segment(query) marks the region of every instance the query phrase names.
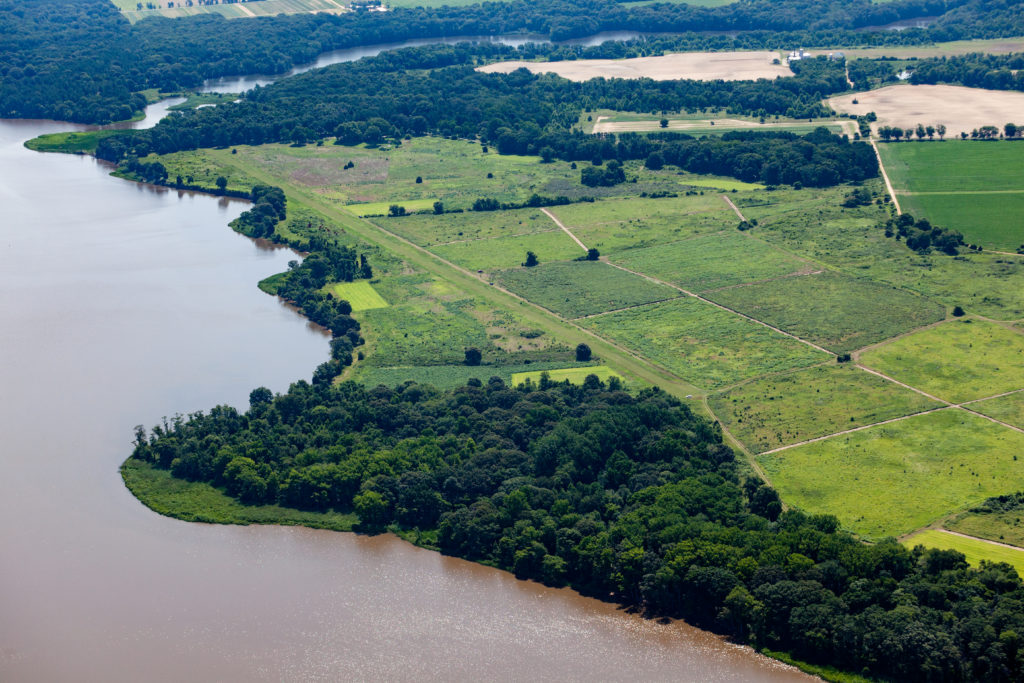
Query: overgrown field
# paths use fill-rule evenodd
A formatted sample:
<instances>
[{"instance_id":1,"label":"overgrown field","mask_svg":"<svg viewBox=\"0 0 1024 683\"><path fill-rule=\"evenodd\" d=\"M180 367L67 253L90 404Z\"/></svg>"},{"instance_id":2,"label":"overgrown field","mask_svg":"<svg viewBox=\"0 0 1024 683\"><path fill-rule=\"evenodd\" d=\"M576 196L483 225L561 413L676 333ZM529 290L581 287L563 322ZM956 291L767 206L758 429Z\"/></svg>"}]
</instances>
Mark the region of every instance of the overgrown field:
<instances>
[{"instance_id":1,"label":"overgrown field","mask_svg":"<svg viewBox=\"0 0 1024 683\"><path fill-rule=\"evenodd\" d=\"M942 405L910 390L846 364L831 364L804 370L765 377L735 387L709 397L710 406L731 432L754 451L762 451L936 408Z\"/></svg>"},{"instance_id":2,"label":"overgrown field","mask_svg":"<svg viewBox=\"0 0 1024 683\"><path fill-rule=\"evenodd\" d=\"M972 538L967 538L937 530L927 530L903 540L904 545L911 547L922 545L927 548L936 548L944 550L955 550L964 554L968 563L974 566L979 566L982 561L995 562L1004 562L1013 566L1020 575L1024 576L1024 550L1002 546Z\"/></svg>"},{"instance_id":3,"label":"overgrown field","mask_svg":"<svg viewBox=\"0 0 1024 683\"><path fill-rule=\"evenodd\" d=\"M959 403L1024 388L1024 335L995 323L969 319L952 321L908 335L862 354L860 360L863 364L950 402Z\"/></svg>"},{"instance_id":4,"label":"overgrown field","mask_svg":"<svg viewBox=\"0 0 1024 683\"><path fill-rule=\"evenodd\" d=\"M964 234L966 241L988 248L1013 252L1024 243L1024 146L1014 141L971 141L950 140L939 143L892 143L879 145L886 169L897 192L903 209L917 217L927 218L933 224L958 230Z\"/></svg>"},{"instance_id":5,"label":"overgrown field","mask_svg":"<svg viewBox=\"0 0 1024 683\"><path fill-rule=\"evenodd\" d=\"M808 512L835 514L844 527L869 539L901 535L924 526L945 515L997 495L1024 489L1024 460L1016 457L1024 448L1024 435L962 410L951 408L757 457L759 462L784 500Z\"/></svg>"},{"instance_id":6,"label":"overgrown field","mask_svg":"<svg viewBox=\"0 0 1024 683\"><path fill-rule=\"evenodd\" d=\"M983 512L976 510L970 510L944 523L944 527L964 534L1024 548L1024 513L1020 510L1014 510L995 512Z\"/></svg>"},{"instance_id":7,"label":"overgrown field","mask_svg":"<svg viewBox=\"0 0 1024 683\"><path fill-rule=\"evenodd\" d=\"M592 366L587 367L562 368L549 370L536 370L512 374L512 384L517 385L529 381L538 384L546 373L549 380L555 382L569 381L574 384L582 384L588 376L593 375L604 382L613 377L622 378L608 366Z\"/></svg>"},{"instance_id":8,"label":"overgrown field","mask_svg":"<svg viewBox=\"0 0 1024 683\"><path fill-rule=\"evenodd\" d=\"M1012 425L1024 430L1024 389L1009 395L994 398L970 404L970 409Z\"/></svg>"}]
</instances>

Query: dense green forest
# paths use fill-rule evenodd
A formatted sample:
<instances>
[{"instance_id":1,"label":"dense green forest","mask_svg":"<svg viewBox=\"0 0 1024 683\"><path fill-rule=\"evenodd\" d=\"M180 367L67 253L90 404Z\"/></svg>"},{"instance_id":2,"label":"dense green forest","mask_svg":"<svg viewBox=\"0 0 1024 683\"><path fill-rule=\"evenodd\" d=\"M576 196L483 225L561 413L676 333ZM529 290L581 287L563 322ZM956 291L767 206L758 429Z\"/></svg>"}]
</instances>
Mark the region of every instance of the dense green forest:
<instances>
[{"instance_id":1,"label":"dense green forest","mask_svg":"<svg viewBox=\"0 0 1024 683\"><path fill-rule=\"evenodd\" d=\"M432 9L396 9L386 13L306 14L233 21L214 14L173 20L154 17L130 26L109 0L25 0L0 4L0 49L6 57L0 65L0 117L44 117L95 123L127 118L143 106L143 98L133 93L152 88L168 91L197 87L205 78L252 73L279 73L329 50L415 38L530 32L561 40L613 29L688 33L680 37L659 39L654 50L695 48L711 40L715 48L813 46L922 42L1024 34L1024 17L1020 0L901 0L887 3L831 0L751 0L709 9L673 2L638 6L601 0L554 0L540 4L522 1ZM857 30L909 18L941 15L932 27L898 32ZM646 50L645 41L636 41L625 49ZM729 32L729 37L697 32Z\"/></svg>"},{"instance_id":2,"label":"dense green forest","mask_svg":"<svg viewBox=\"0 0 1024 683\"><path fill-rule=\"evenodd\" d=\"M717 427L656 388L630 395L614 379L605 387L593 376L581 386L548 383L510 387L497 378L444 392L410 382L395 388L296 382L285 395L256 388L245 414L225 405L137 432L133 458L170 470L178 478L213 483L247 504L271 502L303 509L356 511L366 532L398 525L445 552L513 571L516 575L641 607L650 614L679 617L745 642L868 675L903 681L1019 680L1023 673L1024 587L1011 566L987 564L970 569L959 552L908 549L890 540L867 546L840 530L835 518L783 511L776 493L756 480L743 478Z\"/></svg>"}]
</instances>

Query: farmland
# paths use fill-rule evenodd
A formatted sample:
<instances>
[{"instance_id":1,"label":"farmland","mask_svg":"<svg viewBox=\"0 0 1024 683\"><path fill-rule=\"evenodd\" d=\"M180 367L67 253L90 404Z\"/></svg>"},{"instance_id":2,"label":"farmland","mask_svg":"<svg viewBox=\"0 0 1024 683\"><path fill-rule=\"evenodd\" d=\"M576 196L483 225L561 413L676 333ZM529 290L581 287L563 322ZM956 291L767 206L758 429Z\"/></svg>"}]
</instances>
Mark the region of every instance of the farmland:
<instances>
[{"instance_id":1,"label":"farmland","mask_svg":"<svg viewBox=\"0 0 1024 683\"><path fill-rule=\"evenodd\" d=\"M977 402L970 405L970 409L1024 430L1024 389L1010 394Z\"/></svg>"},{"instance_id":2,"label":"farmland","mask_svg":"<svg viewBox=\"0 0 1024 683\"><path fill-rule=\"evenodd\" d=\"M336 298L346 300L351 304L353 311L362 311L379 308L384 308L388 306L388 302L381 297L368 281L362 280L353 282L333 283L325 286L326 290Z\"/></svg>"},{"instance_id":3,"label":"farmland","mask_svg":"<svg viewBox=\"0 0 1024 683\"><path fill-rule=\"evenodd\" d=\"M860 361L865 365L953 403L973 400L1023 388L1024 380L1024 335L992 322L968 319L960 321L953 321L914 333L868 351L860 356Z\"/></svg>"},{"instance_id":4,"label":"farmland","mask_svg":"<svg viewBox=\"0 0 1024 683\"><path fill-rule=\"evenodd\" d=\"M947 514L981 502L988 497L1024 488L1024 460L1014 459L1024 446L1024 435L958 409L947 409L757 457L758 461L785 500L807 512L835 514L845 528L869 538L901 535L924 526Z\"/></svg>"},{"instance_id":5,"label":"farmland","mask_svg":"<svg viewBox=\"0 0 1024 683\"><path fill-rule=\"evenodd\" d=\"M962 513L947 521L942 525L947 529L968 535L1024 548L1024 521L1021 510L1015 508L999 511L989 511L982 507Z\"/></svg>"},{"instance_id":6,"label":"farmland","mask_svg":"<svg viewBox=\"0 0 1024 683\"><path fill-rule=\"evenodd\" d=\"M512 374L512 384L517 385L529 381L535 383L539 382L546 373L550 381L557 382L568 381L575 384L583 383L587 376L594 375L604 382L613 377L622 378L607 366L592 366L588 367L563 368L550 370L537 370Z\"/></svg>"},{"instance_id":7,"label":"farmland","mask_svg":"<svg viewBox=\"0 0 1024 683\"><path fill-rule=\"evenodd\" d=\"M1019 574L1024 575L1024 550L1003 546L973 538L969 538L937 530L927 530L909 537L902 542L910 548L920 544L928 548L936 548L944 550L955 550L964 554L968 563L974 566L979 566L982 561L995 562L1004 562L1013 566Z\"/></svg>"},{"instance_id":8,"label":"farmland","mask_svg":"<svg viewBox=\"0 0 1024 683\"><path fill-rule=\"evenodd\" d=\"M130 0L113 0L113 2L130 21L134 22L153 16L159 16L172 18L214 13L230 18L249 18L253 17L316 12L340 13L348 10L348 5L337 0L250 0L246 2L205 5L195 4L191 6L160 0L155 1L156 9L137 9L137 2ZM149 3L143 2L143 8Z\"/></svg>"},{"instance_id":9,"label":"farmland","mask_svg":"<svg viewBox=\"0 0 1024 683\"><path fill-rule=\"evenodd\" d=\"M978 244L988 249L1014 251L1024 243L1024 146L1010 141L947 141L940 144L892 143L879 145L880 152L904 211L929 220L934 224L959 230L968 242Z\"/></svg>"}]
</instances>

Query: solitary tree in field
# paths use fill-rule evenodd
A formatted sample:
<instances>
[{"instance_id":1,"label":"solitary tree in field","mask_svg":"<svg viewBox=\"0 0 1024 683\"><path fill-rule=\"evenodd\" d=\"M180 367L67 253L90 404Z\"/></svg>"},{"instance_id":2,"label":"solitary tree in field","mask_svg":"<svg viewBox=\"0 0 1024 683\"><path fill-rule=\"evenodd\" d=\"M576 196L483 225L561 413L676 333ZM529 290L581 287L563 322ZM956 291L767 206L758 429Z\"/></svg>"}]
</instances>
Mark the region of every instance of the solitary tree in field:
<instances>
[{"instance_id":1,"label":"solitary tree in field","mask_svg":"<svg viewBox=\"0 0 1024 683\"><path fill-rule=\"evenodd\" d=\"M585 362L591 360L592 352L589 346L584 343L580 343L576 348L575 352L576 354L576 360L579 362Z\"/></svg>"},{"instance_id":2,"label":"solitary tree in field","mask_svg":"<svg viewBox=\"0 0 1024 683\"><path fill-rule=\"evenodd\" d=\"M588 249L586 259L589 261L595 261L599 260L600 256L598 249L592 247Z\"/></svg>"},{"instance_id":3,"label":"solitary tree in field","mask_svg":"<svg viewBox=\"0 0 1024 683\"><path fill-rule=\"evenodd\" d=\"M539 265L539 261L535 253L529 250L527 253L525 262L522 265L526 267L534 267Z\"/></svg>"},{"instance_id":4,"label":"solitary tree in field","mask_svg":"<svg viewBox=\"0 0 1024 683\"><path fill-rule=\"evenodd\" d=\"M955 317L962 317L965 313L964 309L958 305L954 307L952 314Z\"/></svg>"},{"instance_id":5,"label":"solitary tree in field","mask_svg":"<svg viewBox=\"0 0 1024 683\"><path fill-rule=\"evenodd\" d=\"M667 118L664 118L660 119L659 124L661 128L667 128L669 123L669 121Z\"/></svg>"},{"instance_id":6,"label":"solitary tree in field","mask_svg":"<svg viewBox=\"0 0 1024 683\"><path fill-rule=\"evenodd\" d=\"M465 355L464 364L468 366L480 366L482 359L482 354L480 350L476 348L469 348L465 350Z\"/></svg>"},{"instance_id":7,"label":"solitary tree in field","mask_svg":"<svg viewBox=\"0 0 1024 683\"><path fill-rule=\"evenodd\" d=\"M434 214L439 215L444 214L444 204L440 201L435 201L433 204L433 210Z\"/></svg>"}]
</instances>

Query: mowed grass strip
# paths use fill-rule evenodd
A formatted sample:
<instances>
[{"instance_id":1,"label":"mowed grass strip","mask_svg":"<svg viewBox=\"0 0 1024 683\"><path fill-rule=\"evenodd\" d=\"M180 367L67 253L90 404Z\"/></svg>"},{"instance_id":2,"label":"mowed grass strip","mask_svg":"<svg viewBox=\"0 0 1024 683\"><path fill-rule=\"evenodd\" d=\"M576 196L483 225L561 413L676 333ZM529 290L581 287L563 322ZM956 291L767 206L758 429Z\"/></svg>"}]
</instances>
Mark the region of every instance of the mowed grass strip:
<instances>
[{"instance_id":1,"label":"mowed grass strip","mask_svg":"<svg viewBox=\"0 0 1024 683\"><path fill-rule=\"evenodd\" d=\"M1024 460L1015 458L1024 448L1024 435L957 408L950 408L761 456L757 460L785 502L810 513L836 515L844 527L869 539L901 535L925 526L950 513L978 503L989 497L1024 489Z\"/></svg>"},{"instance_id":2,"label":"mowed grass strip","mask_svg":"<svg viewBox=\"0 0 1024 683\"><path fill-rule=\"evenodd\" d=\"M582 384L588 376L595 375L602 381L606 381L612 377L623 378L617 373L605 365L586 367L564 368L549 370L538 370L513 374L511 379L513 385L517 386L528 381L535 383L539 383L545 371L553 382L561 382L568 381L573 384Z\"/></svg>"},{"instance_id":3,"label":"mowed grass strip","mask_svg":"<svg viewBox=\"0 0 1024 683\"><path fill-rule=\"evenodd\" d=\"M741 385L709 398L710 407L732 433L754 451L762 451L936 408L943 405L905 388L847 364L834 364L758 379Z\"/></svg>"},{"instance_id":4,"label":"mowed grass strip","mask_svg":"<svg viewBox=\"0 0 1024 683\"><path fill-rule=\"evenodd\" d=\"M862 364L945 400L957 403L996 395L1024 387L1024 336L995 323L969 319L952 321L905 336L862 354L859 360Z\"/></svg>"},{"instance_id":5,"label":"mowed grass strip","mask_svg":"<svg viewBox=\"0 0 1024 683\"><path fill-rule=\"evenodd\" d=\"M677 285L691 291L702 291L787 275L802 270L810 270L807 263L763 242L744 235L735 231L694 238L686 241L640 249L634 249L614 255L610 260L631 269Z\"/></svg>"},{"instance_id":6,"label":"mowed grass strip","mask_svg":"<svg viewBox=\"0 0 1024 683\"><path fill-rule=\"evenodd\" d=\"M525 262L528 251L533 251L541 263L571 260L584 254L578 244L562 231L557 231L518 236L449 244L430 247L431 251L445 259L471 270L491 271L504 270L520 266Z\"/></svg>"},{"instance_id":7,"label":"mowed grass strip","mask_svg":"<svg viewBox=\"0 0 1024 683\"><path fill-rule=\"evenodd\" d=\"M827 271L822 273L721 290L706 294L707 298L838 353L848 352L943 319L946 309L936 302L881 283Z\"/></svg>"},{"instance_id":8,"label":"mowed grass strip","mask_svg":"<svg viewBox=\"0 0 1024 683\"><path fill-rule=\"evenodd\" d=\"M996 419L1024 430L1024 391L1011 394L970 404L968 407L972 410Z\"/></svg>"},{"instance_id":9,"label":"mowed grass strip","mask_svg":"<svg viewBox=\"0 0 1024 683\"><path fill-rule=\"evenodd\" d=\"M813 365L828 359L827 355L795 340L697 299L686 297L621 311L582 320L580 324L632 350L693 383L706 388L717 388L764 374Z\"/></svg>"},{"instance_id":10,"label":"mowed grass strip","mask_svg":"<svg viewBox=\"0 0 1024 683\"><path fill-rule=\"evenodd\" d=\"M912 548L919 545L929 548L934 548L942 550L954 550L962 553L969 564L976 567L980 565L982 561L1007 563L1014 567L1018 574L1024 576L1024 550L998 545L974 538L969 538L934 529L922 531L902 541L905 546Z\"/></svg>"},{"instance_id":11,"label":"mowed grass strip","mask_svg":"<svg viewBox=\"0 0 1024 683\"><path fill-rule=\"evenodd\" d=\"M668 243L703 234L708 234L734 228L738 221L733 213L718 196L710 194L656 199L644 198L612 199L590 203L584 202L550 209L575 235L589 247L597 248L605 255L619 250Z\"/></svg>"},{"instance_id":12,"label":"mowed grass strip","mask_svg":"<svg viewBox=\"0 0 1024 683\"><path fill-rule=\"evenodd\" d=\"M361 311L389 307L388 303L373 287L369 282L365 281L331 283L327 285L323 289L335 297L349 302L353 311Z\"/></svg>"},{"instance_id":13,"label":"mowed grass strip","mask_svg":"<svg viewBox=\"0 0 1024 683\"><path fill-rule=\"evenodd\" d=\"M683 296L677 290L650 281L601 262L574 261L545 264L531 268L519 268L500 272L495 275L495 280L504 287L565 317L575 318Z\"/></svg>"}]
</instances>

